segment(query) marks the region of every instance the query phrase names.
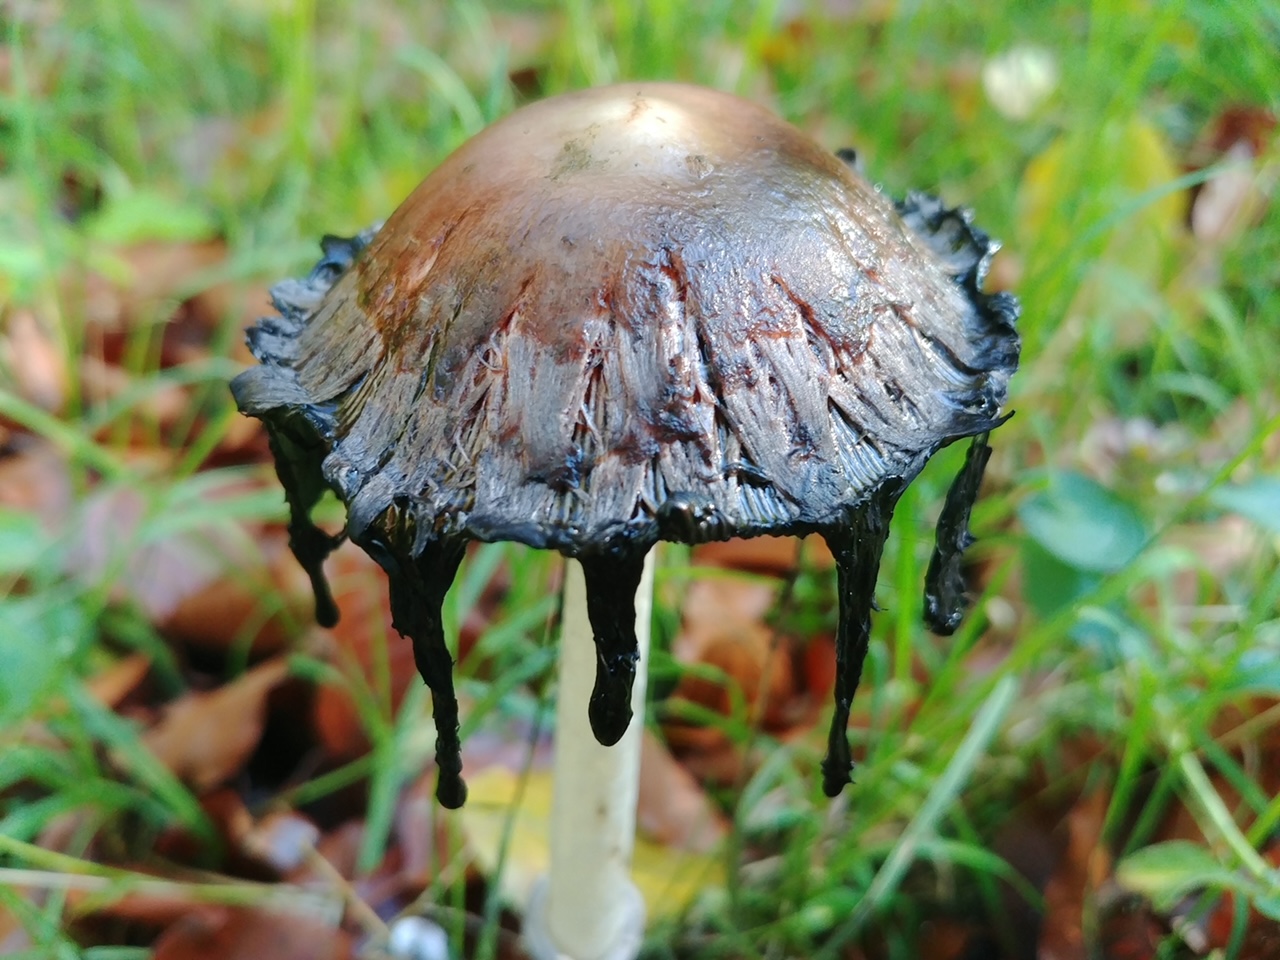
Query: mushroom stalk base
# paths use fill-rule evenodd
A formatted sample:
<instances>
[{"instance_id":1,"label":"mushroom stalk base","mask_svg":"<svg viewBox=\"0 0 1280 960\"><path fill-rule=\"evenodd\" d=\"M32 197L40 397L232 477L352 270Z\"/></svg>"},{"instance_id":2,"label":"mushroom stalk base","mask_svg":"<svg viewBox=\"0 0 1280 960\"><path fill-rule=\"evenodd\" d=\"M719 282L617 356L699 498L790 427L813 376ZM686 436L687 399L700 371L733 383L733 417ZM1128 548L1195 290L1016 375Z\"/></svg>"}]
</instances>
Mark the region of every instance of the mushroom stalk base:
<instances>
[{"instance_id":1,"label":"mushroom stalk base","mask_svg":"<svg viewBox=\"0 0 1280 960\"><path fill-rule=\"evenodd\" d=\"M596 678L596 649L588 617L584 573L578 561L568 561L566 566L554 756L550 870L536 885L525 919L525 938L530 954L538 960L629 960L637 956L643 939L645 911L643 900L630 875L636 819L653 585L653 551L646 556L635 604L639 658L632 694L633 719L620 740L609 748L598 743L588 720L588 705Z\"/></svg>"}]
</instances>

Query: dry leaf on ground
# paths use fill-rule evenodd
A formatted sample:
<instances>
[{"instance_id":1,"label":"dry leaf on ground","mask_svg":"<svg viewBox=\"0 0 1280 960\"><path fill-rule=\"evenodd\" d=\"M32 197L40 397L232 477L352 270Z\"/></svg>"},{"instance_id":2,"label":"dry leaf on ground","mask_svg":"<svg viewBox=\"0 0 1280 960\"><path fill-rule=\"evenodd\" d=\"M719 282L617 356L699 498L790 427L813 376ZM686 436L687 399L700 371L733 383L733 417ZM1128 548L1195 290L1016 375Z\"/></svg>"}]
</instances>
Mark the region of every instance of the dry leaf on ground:
<instances>
[{"instance_id":1,"label":"dry leaf on ground","mask_svg":"<svg viewBox=\"0 0 1280 960\"><path fill-rule=\"evenodd\" d=\"M293 960L347 960L354 957L353 945L350 935L318 920L295 915L275 914L257 910L216 909L200 911L178 920L156 942L153 960Z\"/></svg>"},{"instance_id":2,"label":"dry leaf on ground","mask_svg":"<svg viewBox=\"0 0 1280 960\"><path fill-rule=\"evenodd\" d=\"M86 501L71 532L72 540L67 551L69 573L88 584L111 583L116 599L134 601L152 623L161 624L180 609L181 603L237 569L248 572L260 566L260 554L251 540L254 530L215 526L213 521L194 529L173 533L157 532L159 526L146 490L121 484L96 490ZM210 484L200 494L206 501L232 497L245 492L238 480Z\"/></svg>"},{"instance_id":3,"label":"dry leaf on ground","mask_svg":"<svg viewBox=\"0 0 1280 960\"><path fill-rule=\"evenodd\" d=\"M637 824L642 833L655 842L669 847L698 852L709 852L716 848L727 833L727 825L703 789L683 765L677 762L662 742L647 729L643 735L637 813Z\"/></svg>"},{"instance_id":4,"label":"dry leaf on ground","mask_svg":"<svg viewBox=\"0 0 1280 960\"><path fill-rule=\"evenodd\" d=\"M1066 845L1044 889L1045 907L1037 960L1087 960L1094 953L1086 940L1086 917L1094 908L1096 895L1111 873L1111 858L1101 839L1110 797L1105 790L1095 789L1078 800L1065 817L1063 824L1066 836Z\"/></svg>"},{"instance_id":5,"label":"dry leaf on ground","mask_svg":"<svg viewBox=\"0 0 1280 960\"><path fill-rule=\"evenodd\" d=\"M105 706L114 710L143 683L151 668L151 659L144 654L136 653L120 659L86 681L85 686L87 692Z\"/></svg>"},{"instance_id":6,"label":"dry leaf on ground","mask_svg":"<svg viewBox=\"0 0 1280 960\"><path fill-rule=\"evenodd\" d=\"M181 242L163 241L147 241L112 249L104 260L111 276L92 274L85 279L83 292L85 319L100 336L111 337L140 323L147 324L166 320L180 302L198 292L193 286L202 275L225 261L227 254L225 244L220 241ZM104 359L113 362L118 345L109 341Z\"/></svg>"},{"instance_id":7,"label":"dry leaf on ground","mask_svg":"<svg viewBox=\"0 0 1280 960\"><path fill-rule=\"evenodd\" d=\"M267 697L289 674L284 659L274 659L252 669L214 692L189 692L167 707L160 722L143 736L144 742L160 761L198 792L212 789L236 774L257 746L263 730Z\"/></svg>"},{"instance_id":8,"label":"dry leaf on ground","mask_svg":"<svg viewBox=\"0 0 1280 960\"><path fill-rule=\"evenodd\" d=\"M326 561L326 571L340 615L338 623L329 631L316 634L326 639L326 658L356 687L365 689L390 718L398 709L409 686L419 681L410 644L393 628L386 579L382 571L363 551L346 543ZM322 683L316 691L312 719L320 742L332 757L352 758L368 751L369 742L350 690L332 683Z\"/></svg>"},{"instance_id":9,"label":"dry leaf on ground","mask_svg":"<svg viewBox=\"0 0 1280 960\"><path fill-rule=\"evenodd\" d=\"M53 337L32 311L19 309L9 314L0 331L0 370L12 377L12 382L20 397L47 411L60 411L65 401L68 383L65 355Z\"/></svg>"},{"instance_id":10,"label":"dry leaf on ground","mask_svg":"<svg viewBox=\"0 0 1280 960\"><path fill-rule=\"evenodd\" d=\"M225 651L233 647L259 657L282 651L312 619L314 603L309 579L287 548L287 538L282 530L266 529L256 537L261 553L238 564L227 563L213 577L182 593L158 626L167 639L184 647L210 651Z\"/></svg>"},{"instance_id":11,"label":"dry leaf on ground","mask_svg":"<svg viewBox=\"0 0 1280 960\"><path fill-rule=\"evenodd\" d=\"M764 621L781 588L781 583L755 578L706 578L693 581L685 598L683 628L671 647L676 658L691 668L683 675L667 704L690 703L724 717L738 716L774 732L783 732L812 717L812 701L807 686L811 673L806 651L797 655L789 638L781 637ZM663 725L668 742L680 752L721 750L727 743L727 735L721 730L668 718Z\"/></svg>"},{"instance_id":12,"label":"dry leaf on ground","mask_svg":"<svg viewBox=\"0 0 1280 960\"><path fill-rule=\"evenodd\" d=\"M834 560L824 539L816 534L804 538L767 536L713 541L696 545L692 552L693 562L698 565L713 566L779 576L790 575L800 564L802 550L807 565L819 569L830 569L834 567Z\"/></svg>"},{"instance_id":13,"label":"dry leaf on ground","mask_svg":"<svg viewBox=\"0 0 1280 960\"><path fill-rule=\"evenodd\" d=\"M1276 178L1276 170L1254 163L1268 148L1277 126L1276 114L1260 107L1242 105L1229 108L1216 117L1191 151L1190 162L1199 169L1221 162L1224 167L1196 191L1190 214L1190 226L1196 239L1211 246L1220 246L1234 239L1263 216Z\"/></svg>"}]
</instances>

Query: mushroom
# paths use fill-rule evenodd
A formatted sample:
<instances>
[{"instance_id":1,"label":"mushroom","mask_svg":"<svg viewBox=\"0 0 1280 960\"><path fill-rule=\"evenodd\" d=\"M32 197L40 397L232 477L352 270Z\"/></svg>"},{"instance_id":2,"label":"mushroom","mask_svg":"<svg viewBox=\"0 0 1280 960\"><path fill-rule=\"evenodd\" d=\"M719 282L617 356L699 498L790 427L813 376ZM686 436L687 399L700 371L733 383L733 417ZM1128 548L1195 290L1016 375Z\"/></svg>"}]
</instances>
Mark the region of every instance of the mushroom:
<instances>
[{"instance_id":1,"label":"mushroom","mask_svg":"<svg viewBox=\"0 0 1280 960\"><path fill-rule=\"evenodd\" d=\"M1016 300L980 289L995 245L960 211L917 193L895 205L855 170L850 153L833 154L759 106L720 92L665 82L582 90L525 106L472 138L431 173L381 228L350 240L324 239L324 257L309 277L273 289L278 316L259 321L248 337L260 363L232 384L240 410L264 420L290 508L291 545L316 587L318 620L335 619L320 564L338 541L314 527L308 513L327 487L347 506L347 535L387 570L396 628L412 640L418 667L433 693L441 803L462 804L457 709L439 608L469 540L514 540L581 560L596 658L589 721L600 744L616 743L632 721L637 660L635 596L649 550L659 539L689 543L766 534L823 534L836 557L839 582L838 681L822 785L834 797L851 778L846 723L867 650L876 573L895 502L935 451L960 438L976 438L944 507L927 587L929 623L953 631L964 606L959 556L969 542L968 518L1019 353Z\"/></svg>"}]
</instances>

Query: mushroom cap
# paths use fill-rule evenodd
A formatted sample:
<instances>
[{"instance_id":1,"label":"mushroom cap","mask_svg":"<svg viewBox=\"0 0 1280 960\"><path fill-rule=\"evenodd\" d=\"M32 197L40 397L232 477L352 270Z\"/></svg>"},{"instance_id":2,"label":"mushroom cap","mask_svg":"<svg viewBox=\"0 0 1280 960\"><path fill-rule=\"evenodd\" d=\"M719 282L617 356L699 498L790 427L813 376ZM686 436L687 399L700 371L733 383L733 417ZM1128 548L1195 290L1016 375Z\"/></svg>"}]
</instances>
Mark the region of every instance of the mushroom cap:
<instances>
[{"instance_id":1,"label":"mushroom cap","mask_svg":"<svg viewBox=\"0 0 1280 960\"><path fill-rule=\"evenodd\" d=\"M348 241L325 237L323 258L309 277L273 288L279 316L262 320L248 335L260 363L231 384L241 410L264 420L290 507L291 546L313 581L321 624L337 620L321 564L338 540L317 529L308 515L327 485L348 506L346 532L387 570L395 626L412 641L416 664L433 693L441 802L453 808L463 803L458 713L440 607L468 539L521 541L583 557L598 667L588 715L599 742L615 744L629 725L637 658L633 598L652 542L821 531L835 554L840 601L835 706L823 768L826 793L838 794L853 768L845 728L868 648L876 573L896 498L937 448L966 435L976 438L944 507L926 586L928 620L943 632L955 629L964 603L960 555L971 540L967 523L1018 351L1015 299L979 289L994 245L959 212L921 194L894 205L846 163L770 113L735 96L660 82L587 90L526 106L470 140L430 175L381 228Z\"/></svg>"},{"instance_id":2,"label":"mushroom cap","mask_svg":"<svg viewBox=\"0 0 1280 960\"><path fill-rule=\"evenodd\" d=\"M1016 301L979 290L994 245L959 212L917 194L896 206L845 162L761 107L726 93L675 84L645 82L581 91L527 105L472 138L429 175L380 230L344 245L331 239L313 276L275 288L280 317L262 321L250 337L261 364L233 385L242 410L263 418L305 454L348 507L348 530L356 541L392 542L414 555L428 542L447 539L514 540L575 555L642 548L659 539L686 541L822 530L839 524L888 483L901 490L940 446L996 426L1017 359Z\"/></svg>"}]
</instances>

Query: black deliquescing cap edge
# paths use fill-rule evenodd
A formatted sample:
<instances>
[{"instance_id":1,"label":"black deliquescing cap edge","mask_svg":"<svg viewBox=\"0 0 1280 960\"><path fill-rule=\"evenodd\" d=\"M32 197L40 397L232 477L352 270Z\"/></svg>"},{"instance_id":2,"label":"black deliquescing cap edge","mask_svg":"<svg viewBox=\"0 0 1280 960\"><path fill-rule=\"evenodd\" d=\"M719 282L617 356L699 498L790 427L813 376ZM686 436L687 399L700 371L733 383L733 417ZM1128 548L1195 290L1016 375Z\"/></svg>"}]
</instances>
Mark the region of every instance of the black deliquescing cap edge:
<instances>
[{"instance_id":1,"label":"black deliquescing cap edge","mask_svg":"<svg viewBox=\"0 0 1280 960\"><path fill-rule=\"evenodd\" d=\"M994 255L1002 245L974 224L972 211L964 207L950 208L931 194L913 191L894 205L906 225L943 261L944 267L964 290L982 325L985 361L1008 378L1018 367L1021 343L1015 327L1021 310L1018 299L1009 292L986 293L982 288ZM960 566L965 549L974 542L967 525L990 450L986 443L989 432L1013 416L1011 412L994 419L989 429L975 437L964 465L948 493L935 536L935 546L926 576L924 621L938 635L951 635L959 625L967 602Z\"/></svg>"},{"instance_id":2,"label":"black deliquescing cap edge","mask_svg":"<svg viewBox=\"0 0 1280 960\"><path fill-rule=\"evenodd\" d=\"M270 290L278 316L263 318L247 333L250 349L262 365L238 376L231 386L241 412L263 419L273 432L302 433L308 442L331 442L333 435L333 411L308 397L293 372L298 337L331 287L352 265L377 231L376 227L350 238L327 236L321 240L323 256L305 279L283 281ZM948 207L928 194L913 192L895 205L905 224L942 261L943 269L963 287L981 323L980 338L991 348L984 359L989 370L1005 378L1016 369L1020 345L1015 326L1020 311L1017 299L1008 293L986 294L980 289L999 244L973 225L970 210ZM677 539L688 542L765 534L802 535L827 529L831 518L808 518L785 524L760 523L725 531L713 523L698 535L677 537L655 520L619 523L606 544L581 542L573 533L532 522L521 528L485 529L482 524L465 523L452 534L466 539L513 540L579 557L645 550L658 539ZM826 791L833 795L849 777L828 770ZM915 465L904 473L914 475L937 447L918 453ZM883 491L878 489L844 508L852 513ZM346 531L357 536L375 518L371 516ZM984 431L999 425L1001 417L981 426ZM465 794L460 793L446 805L458 805ZM303 565L318 567L322 556ZM830 736L841 738L834 723Z\"/></svg>"},{"instance_id":3,"label":"black deliquescing cap edge","mask_svg":"<svg viewBox=\"0 0 1280 960\"><path fill-rule=\"evenodd\" d=\"M1022 310L1018 298L1009 292L985 293L982 288L995 253L1001 248L1001 243L973 224L973 211L964 207L948 207L938 198L920 191L910 191L903 199L895 202L895 208L905 224L942 260L944 267L961 286L983 322L983 333L995 349L986 358L991 367L1012 374L1018 367L1021 343L1015 327Z\"/></svg>"},{"instance_id":4,"label":"black deliquescing cap edge","mask_svg":"<svg viewBox=\"0 0 1280 960\"><path fill-rule=\"evenodd\" d=\"M313 523L309 516L324 487L321 464L332 442L334 422L331 411L313 402L293 372L299 335L333 284L350 268L378 230L377 225L348 239L326 234L321 241L322 256L305 279L287 279L271 287L270 296L278 315L261 318L246 331L246 343L260 365L245 370L230 382L230 390L240 412L264 421L276 467L290 511L288 527L291 550L310 578L316 599L315 613L318 624L329 628L337 623L338 613L322 569L325 558L345 539L346 533L331 537Z\"/></svg>"}]
</instances>

